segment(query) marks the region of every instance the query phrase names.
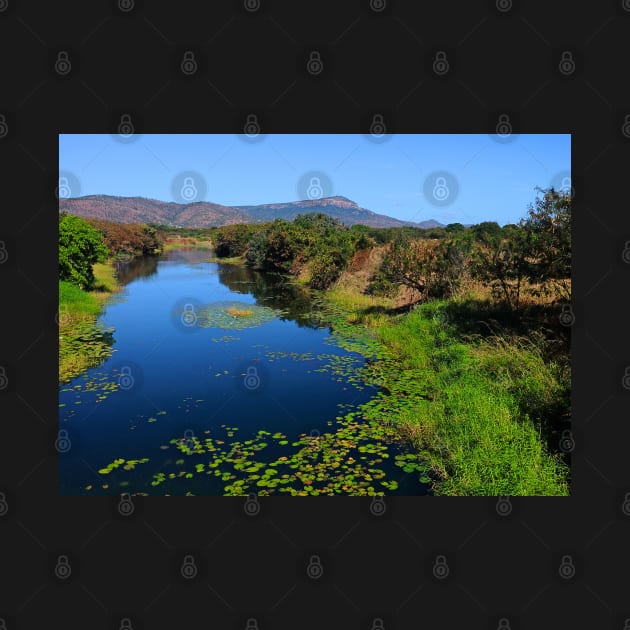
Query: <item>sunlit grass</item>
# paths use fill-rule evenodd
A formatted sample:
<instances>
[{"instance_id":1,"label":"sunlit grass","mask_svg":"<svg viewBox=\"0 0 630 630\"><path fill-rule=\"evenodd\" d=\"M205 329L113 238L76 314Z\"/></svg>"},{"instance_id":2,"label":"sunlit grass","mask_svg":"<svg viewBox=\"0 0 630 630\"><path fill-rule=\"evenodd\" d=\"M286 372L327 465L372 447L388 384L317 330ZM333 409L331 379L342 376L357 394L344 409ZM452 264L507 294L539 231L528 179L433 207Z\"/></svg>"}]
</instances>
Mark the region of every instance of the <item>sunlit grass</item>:
<instances>
[{"instance_id":1,"label":"sunlit grass","mask_svg":"<svg viewBox=\"0 0 630 630\"><path fill-rule=\"evenodd\" d=\"M559 457L548 452L541 432L546 419L565 405L570 378L562 367L552 362L545 362L535 334L525 337L510 336L485 338L461 337L449 322L447 301L435 301L419 305L414 311L403 315L393 315L380 308L366 315L365 310L376 305L377 298L332 291L329 296L344 314L344 321L369 327L392 358L376 363L373 368L375 378L389 393L371 409L370 413L395 426L414 446L430 466L437 480L434 487L435 494L500 496L533 495L568 495L568 468ZM479 297L485 293L478 287L476 292Z\"/></svg>"}]
</instances>

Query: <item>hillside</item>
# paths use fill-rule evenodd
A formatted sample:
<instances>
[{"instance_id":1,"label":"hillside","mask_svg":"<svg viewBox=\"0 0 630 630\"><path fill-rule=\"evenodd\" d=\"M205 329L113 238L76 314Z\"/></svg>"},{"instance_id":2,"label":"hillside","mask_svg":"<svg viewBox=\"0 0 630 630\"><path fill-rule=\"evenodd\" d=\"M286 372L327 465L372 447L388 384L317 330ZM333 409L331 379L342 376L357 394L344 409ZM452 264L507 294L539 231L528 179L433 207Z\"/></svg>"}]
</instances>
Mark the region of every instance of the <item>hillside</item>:
<instances>
[{"instance_id":1,"label":"hillside","mask_svg":"<svg viewBox=\"0 0 630 630\"><path fill-rule=\"evenodd\" d=\"M319 212L325 213L338 219L346 225L361 224L373 227L400 227L405 225L426 228L442 226L439 222L432 220L415 223L403 221L359 207L356 203L342 196L329 197L321 199L251 206L225 206L209 202L198 202L187 204L182 204L138 197L120 197L104 195L91 195L86 197L59 199L59 211L75 215L103 219L119 223L150 223L184 227L201 227L220 226L241 223L262 223L279 218L291 220L299 214Z\"/></svg>"}]
</instances>

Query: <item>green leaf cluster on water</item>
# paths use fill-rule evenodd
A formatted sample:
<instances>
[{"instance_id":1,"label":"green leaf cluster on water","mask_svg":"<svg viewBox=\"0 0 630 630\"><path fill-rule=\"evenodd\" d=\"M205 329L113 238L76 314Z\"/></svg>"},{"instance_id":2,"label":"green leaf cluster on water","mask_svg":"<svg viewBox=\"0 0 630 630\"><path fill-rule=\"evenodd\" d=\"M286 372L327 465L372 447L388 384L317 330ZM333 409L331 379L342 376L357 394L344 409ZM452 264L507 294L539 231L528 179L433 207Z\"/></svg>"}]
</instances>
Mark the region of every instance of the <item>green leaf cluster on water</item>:
<instances>
[{"instance_id":1,"label":"green leaf cluster on water","mask_svg":"<svg viewBox=\"0 0 630 630\"><path fill-rule=\"evenodd\" d=\"M196 325L202 328L218 328L236 330L257 327L280 316L282 311L265 306L235 301L224 301L210 304L196 310ZM223 337L221 341L236 339ZM183 310L175 315L180 317L184 312Z\"/></svg>"},{"instance_id":2,"label":"green leaf cluster on water","mask_svg":"<svg viewBox=\"0 0 630 630\"><path fill-rule=\"evenodd\" d=\"M330 422L331 430L323 433L301 434L292 443L285 433L259 430L253 438L244 440L220 439L208 435L173 438L169 443L186 457L173 462L181 470L168 472L160 471L154 475L151 485L155 487L169 480L182 477L190 479L197 475L211 475L226 483L224 495L245 495L252 492L262 495L282 493L298 496L345 494L374 496L397 490L398 481L387 477L382 465L391 455L391 445L401 442L395 432L376 421L364 423L355 411ZM395 453L395 464L401 468L401 478L406 473L420 473L422 480L426 481L426 468L414 453ZM222 427L227 437L233 436L239 427ZM275 457L264 457L267 450L279 451L286 454ZM216 429L205 433L219 433Z\"/></svg>"}]
</instances>

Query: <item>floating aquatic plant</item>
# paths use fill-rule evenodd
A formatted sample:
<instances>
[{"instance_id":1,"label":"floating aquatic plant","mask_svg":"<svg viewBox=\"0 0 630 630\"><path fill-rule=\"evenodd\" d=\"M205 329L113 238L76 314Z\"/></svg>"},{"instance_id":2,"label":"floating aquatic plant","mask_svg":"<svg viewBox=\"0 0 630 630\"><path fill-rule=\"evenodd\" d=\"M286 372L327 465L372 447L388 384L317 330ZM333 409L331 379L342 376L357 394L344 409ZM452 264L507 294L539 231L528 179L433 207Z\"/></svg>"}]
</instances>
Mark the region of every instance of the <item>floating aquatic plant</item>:
<instances>
[{"instance_id":1,"label":"floating aquatic plant","mask_svg":"<svg viewBox=\"0 0 630 630\"><path fill-rule=\"evenodd\" d=\"M213 303L196 311L196 324L203 328L241 329L259 326L282 315L283 311L256 304L248 304L240 302L227 301Z\"/></svg>"}]
</instances>

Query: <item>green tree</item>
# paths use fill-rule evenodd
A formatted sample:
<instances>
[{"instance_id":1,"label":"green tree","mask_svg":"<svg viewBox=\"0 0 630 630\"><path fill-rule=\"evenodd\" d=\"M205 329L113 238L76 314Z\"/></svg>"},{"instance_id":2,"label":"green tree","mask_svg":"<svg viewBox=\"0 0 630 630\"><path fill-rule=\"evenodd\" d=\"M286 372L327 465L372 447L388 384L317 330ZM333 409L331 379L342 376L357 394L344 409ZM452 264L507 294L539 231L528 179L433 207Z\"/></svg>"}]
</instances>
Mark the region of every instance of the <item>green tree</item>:
<instances>
[{"instance_id":1,"label":"green tree","mask_svg":"<svg viewBox=\"0 0 630 630\"><path fill-rule=\"evenodd\" d=\"M531 240L529 232L522 227L515 226L509 230L508 235L503 237L499 235L488 238L486 243L477 244L474 257L473 270L474 275L491 286L494 298L505 303L512 310L517 310L520 305L524 281L529 278L531 259Z\"/></svg>"},{"instance_id":2,"label":"green tree","mask_svg":"<svg viewBox=\"0 0 630 630\"><path fill-rule=\"evenodd\" d=\"M90 288L94 280L92 265L97 262L103 262L108 257L108 250L104 243L101 233L82 218L63 213L59 215L59 279L72 282L82 288Z\"/></svg>"},{"instance_id":3,"label":"green tree","mask_svg":"<svg viewBox=\"0 0 630 630\"><path fill-rule=\"evenodd\" d=\"M457 222L455 223L451 223L445 226L444 230L449 234L466 231L466 227L462 224Z\"/></svg>"},{"instance_id":4,"label":"green tree","mask_svg":"<svg viewBox=\"0 0 630 630\"><path fill-rule=\"evenodd\" d=\"M476 241L483 243L487 245L491 244L493 240L499 237L501 233L501 227L495 222L481 222L471 228Z\"/></svg>"},{"instance_id":5,"label":"green tree","mask_svg":"<svg viewBox=\"0 0 630 630\"><path fill-rule=\"evenodd\" d=\"M571 253L571 212L572 198L570 193L558 192L552 188L538 191L542 193L528 209L528 216L523 222L523 227L530 234L531 244L531 261L529 276L531 282L539 284L542 292L554 291L563 299L570 299Z\"/></svg>"}]
</instances>

